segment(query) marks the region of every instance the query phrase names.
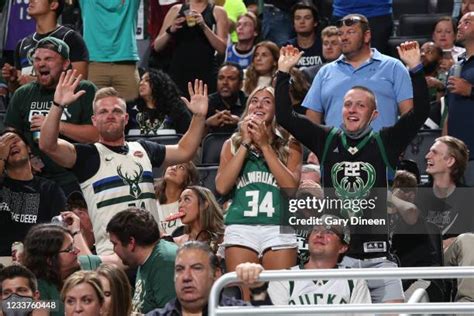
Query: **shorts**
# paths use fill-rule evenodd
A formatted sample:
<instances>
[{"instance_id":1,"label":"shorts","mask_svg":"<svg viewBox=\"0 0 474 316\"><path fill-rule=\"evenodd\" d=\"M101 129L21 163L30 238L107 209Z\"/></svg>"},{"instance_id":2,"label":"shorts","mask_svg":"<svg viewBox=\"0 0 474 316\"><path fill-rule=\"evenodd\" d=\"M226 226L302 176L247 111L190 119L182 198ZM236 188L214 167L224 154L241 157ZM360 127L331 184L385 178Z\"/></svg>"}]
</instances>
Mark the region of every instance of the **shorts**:
<instances>
[{"instance_id":1,"label":"shorts","mask_svg":"<svg viewBox=\"0 0 474 316\"><path fill-rule=\"evenodd\" d=\"M277 250L297 248L298 245L295 233L288 233L282 234L280 230L280 226L274 225L244 225L234 224L226 227L224 235L224 240L222 246L226 247L235 246L241 246L252 249L257 253L259 257L262 257L264 252L269 249L273 250Z\"/></svg>"},{"instance_id":2,"label":"shorts","mask_svg":"<svg viewBox=\"0 0 474 316\"><path fill-rule=\"evenodd\" d=\"M372 279L366 281L370 292L373 303L382 303L391 300L404 300L404 294L402 284L400 279ZM343 266L351 268L396 268L398 265L384 257L369 259L357 259L347 256L345 256L340 264Z\"/></svg>"}]
</instances>

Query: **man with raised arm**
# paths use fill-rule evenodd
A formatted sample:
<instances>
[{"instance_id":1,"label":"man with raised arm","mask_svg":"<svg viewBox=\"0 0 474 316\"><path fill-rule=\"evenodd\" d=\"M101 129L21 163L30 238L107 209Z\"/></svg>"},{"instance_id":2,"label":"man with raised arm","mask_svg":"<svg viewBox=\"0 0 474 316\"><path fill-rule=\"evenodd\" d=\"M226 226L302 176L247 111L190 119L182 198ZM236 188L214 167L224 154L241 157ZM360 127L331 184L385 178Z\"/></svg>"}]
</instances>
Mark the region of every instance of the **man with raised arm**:
<instances>
[{"instance_id":1,"label":"man with raised arm","mask_svg":"<svg viewBox=\"0 0 474 316\"><path fill-rule=\"evenodd\" d=\"M330 202L335 201L334 206L325 208L325 213L330 213L349 220L353 237L350 249L341 264L354 267L392 267L397 265L389 260L390 256L388 238L387 201L387 184L389 172L397 162L398 158L426 120L429 112L428 93L422 70L419 46L417 42L409 42L401 45L398 50L401 58L407 65L410 70L414 93L414 108L400 118L394 126L374 132L369 124L378 116L376 97L372 91L362 86L353 86L344 97L342 108L343 123L341 128L328 127L313 123L307 117L299 115L292 110L288 89L290 76L289 71L298 61L301 54L296 48L289 46L282 48L279 63L279 70L276 87L276 114L277 122L320 158L322 174L322 183ZM403 302L403 293L400 280L368 281L373 302Z\"/></svg>"},{"instance_id":2,"label":"man with raised arm","mask_svg":"<svg viewBox=\"0 0 474 316\"><path fill-rule=\"evenodd\" d=\"M152 167L182 163L192 159L199 145L203 134L208 104L207 95L207 86L200 81L196 80L193 87L190 82L188 86L191 101L184 99L193 116L189 129L177 145L164 145L144 140L129 142L125 141L124 129L128 119L125 102L113 88L104 88L97 91L94 101L92 121L99 133L99 141L94 144L73 144L58 138L59 120L67 105L81 97L85 92L76 90L81 76L75 77L75 72L70 71L62 74L54 98L55 105L50 111L43 126L39 147L50 156L56 163L73 171L78 178L85 198L93 225L97 254L107 254L112 252L112 246L108 239L105 229L108 222L117 211L131 207L140 207L149 211L159 223L153 181Z\"/></svg>"}]
</instances>

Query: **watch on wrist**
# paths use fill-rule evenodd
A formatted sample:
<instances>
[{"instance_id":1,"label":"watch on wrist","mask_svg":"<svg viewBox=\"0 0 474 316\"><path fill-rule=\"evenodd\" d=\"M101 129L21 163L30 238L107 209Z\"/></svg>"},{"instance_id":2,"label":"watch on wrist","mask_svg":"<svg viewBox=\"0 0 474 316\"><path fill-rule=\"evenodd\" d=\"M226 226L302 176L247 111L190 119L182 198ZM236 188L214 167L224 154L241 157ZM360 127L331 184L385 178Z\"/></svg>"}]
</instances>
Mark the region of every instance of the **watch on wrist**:
<instances>
[{"instance_id":1,"label":"watch on wrist","mask_svg":"<svg viewBox=\"0 0 474 316\"><path fill-rule=\"evenodd\" d=\"M262 286L254 288L250 288L250 291L252 295L258 295L267 291L269 284L268 282L265 282Z\"/></svg>"},{"instance_id":2,"label":"watch on wrist","mask_svg":"<svg viewBox=\"0 0 474 316\"><path fill-rule=\"evenodd\" d=\"M53 105L58 107L62 109L63 110L68 106L66 105L62 105L53 100Z\"/></svg>"}]
</instances>

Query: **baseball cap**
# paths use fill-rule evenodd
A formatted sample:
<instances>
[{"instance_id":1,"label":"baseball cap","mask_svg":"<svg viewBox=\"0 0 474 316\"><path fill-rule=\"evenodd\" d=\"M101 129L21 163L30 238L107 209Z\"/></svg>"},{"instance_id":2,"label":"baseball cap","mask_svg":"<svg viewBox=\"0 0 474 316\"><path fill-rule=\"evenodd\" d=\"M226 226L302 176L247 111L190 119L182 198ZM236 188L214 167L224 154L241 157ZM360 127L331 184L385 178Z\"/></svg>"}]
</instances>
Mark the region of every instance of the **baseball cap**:
<instances>
[{"instance_id":1,"label":"baseball cap","mask_svg":"<svg viewBox=\"0 0 474 316\"><path fill-rule=\"evenodd\" d=\"M348 245L349 245L350 241L350 230L348 226L343 224L344 223L341 218L338 217L334 215L324 214L321 218L322 224L321 226L328 230L332 231L338 235L342 241Z\"/></svg>"},{"instance_id":2,"label":"baseball cap","mask_svg":"<svg viewBox=\"0 0 474 316\"><path fill-rule=\"evenodd\" d=\"M65 59L69 59L69 55L70 49L68 45L62 40L51 36L49 36L42 39L37 43L33 52L37 50L35 49L41 48L45 48L54 51L60 55Z\"/></svg>"}]
</instances>

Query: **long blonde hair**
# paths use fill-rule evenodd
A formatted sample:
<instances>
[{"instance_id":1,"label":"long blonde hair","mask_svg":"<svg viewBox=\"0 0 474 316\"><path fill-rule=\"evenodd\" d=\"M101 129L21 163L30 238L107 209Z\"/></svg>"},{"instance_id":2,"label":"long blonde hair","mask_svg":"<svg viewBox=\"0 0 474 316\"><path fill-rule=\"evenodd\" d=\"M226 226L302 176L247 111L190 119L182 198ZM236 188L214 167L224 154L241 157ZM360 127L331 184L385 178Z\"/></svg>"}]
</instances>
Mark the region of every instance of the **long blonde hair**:
<instances>
[{"instance_id":1,"label":"long blonde hair","mask_svg":"<svg viewBox=\"0 0 474 316\"><path fill-rule=\"evenodd\" d=\"M276 122L276 118L274 117L271 123L271 130L274 137L270 140L270 144L277 154L279 160L286 164L289 154L290 134ZM250 94L247 100L246 107L244 111L241 116L241 119L238 126L238 130L231 136L231 142L232 148L238 148L242 142L241 127L241 123L246 116L248 115L248 111L251 100L257 92L262 91L266 91L270 93L275 101L275 96L273 88L268 86L260 86L253 90Z\"/></svg>"}]
</instances>

